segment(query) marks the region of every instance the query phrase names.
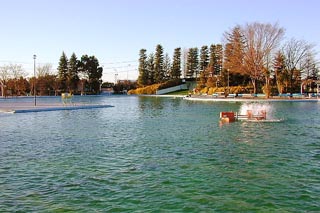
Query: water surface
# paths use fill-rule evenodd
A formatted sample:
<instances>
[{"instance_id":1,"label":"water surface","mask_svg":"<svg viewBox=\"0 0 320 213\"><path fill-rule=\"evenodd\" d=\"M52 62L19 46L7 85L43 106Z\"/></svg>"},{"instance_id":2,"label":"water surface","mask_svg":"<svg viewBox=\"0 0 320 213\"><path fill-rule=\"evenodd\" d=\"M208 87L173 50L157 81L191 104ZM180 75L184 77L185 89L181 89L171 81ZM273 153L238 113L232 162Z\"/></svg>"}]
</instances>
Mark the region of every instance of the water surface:
<instances>
[{"instance_id":1,"label":"water surface","mask_svg":"<svg viewBox=\"0 0 320 213\"><path fill-rule=\"evenodd\" d=\"M320 208L320 104L315 102L281 102L269 103L273 117L285 119L280 123L255 123L239 122L223 125L218 123L220 111L239 111L244 103L207 103L186 101L179 98L164 98L125 96L98 96L96 97L76 97L76 101L110 104L116 107L99 109L15 114L0 114L0 212L176 212L318 212ZM38 101L55 102L56 98L39 98ZM32 101L32 99L19 99L18 101ZM16 101L18 100L0 100L0 104L4 101Z\"/></svg>"}]
</instances>

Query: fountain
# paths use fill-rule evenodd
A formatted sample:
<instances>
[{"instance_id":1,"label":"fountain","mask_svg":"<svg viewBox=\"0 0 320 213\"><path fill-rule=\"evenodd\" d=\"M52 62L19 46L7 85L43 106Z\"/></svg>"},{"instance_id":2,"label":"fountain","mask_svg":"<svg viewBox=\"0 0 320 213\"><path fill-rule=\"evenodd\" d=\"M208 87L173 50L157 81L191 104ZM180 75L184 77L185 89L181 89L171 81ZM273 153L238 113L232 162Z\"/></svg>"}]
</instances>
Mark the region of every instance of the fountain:
<instances>
[{"instance_id":1,"label":"fountain","mask_svg":"<svg viewBox=\"0 0 320 213\"><path fill-rule=\"evenodd\" d=\"M244 103L240 108L239 113L235 112L220 112L220 121L223 122L229 123L230 122L241 121L262 122L279 122L283 120L279 119L273 119L272 116L272 109L271 105L267 104L248 103Z\"/></svg>"}]
</instances>

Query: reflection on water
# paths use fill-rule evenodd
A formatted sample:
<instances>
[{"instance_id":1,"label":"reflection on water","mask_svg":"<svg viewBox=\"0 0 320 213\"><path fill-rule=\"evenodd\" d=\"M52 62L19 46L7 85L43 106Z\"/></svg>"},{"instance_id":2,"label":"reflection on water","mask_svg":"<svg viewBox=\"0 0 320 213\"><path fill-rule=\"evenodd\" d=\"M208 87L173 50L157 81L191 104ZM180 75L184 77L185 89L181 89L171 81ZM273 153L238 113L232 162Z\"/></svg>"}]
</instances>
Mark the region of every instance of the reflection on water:
<instances>
[{"instance_id":1,"label":"reflection on water","mask_svg":"<svg viewBox=\"0 0 320 213\"><path fill-rule=\"evenodd\" d=\"M81 101L114 105L116 107L103 109L68 111L62 111L20 114L0 115L0 210L5 212L74 211L79 212L104 211L137 212L141 211L210 212L214 209L219 212L259 212L263 211L276 212L316 212L320 206L319 176L320 124L319 113L320 105L316 103L269 103L275 118L285 118L283 123L259 123L237 122L219 126L219 111L240 111L242 103L212 103L190 102L181 99L125 96L94 97L76 97ZM54 98L45 101L56 101Z\"/></svg>"}]
</instances>

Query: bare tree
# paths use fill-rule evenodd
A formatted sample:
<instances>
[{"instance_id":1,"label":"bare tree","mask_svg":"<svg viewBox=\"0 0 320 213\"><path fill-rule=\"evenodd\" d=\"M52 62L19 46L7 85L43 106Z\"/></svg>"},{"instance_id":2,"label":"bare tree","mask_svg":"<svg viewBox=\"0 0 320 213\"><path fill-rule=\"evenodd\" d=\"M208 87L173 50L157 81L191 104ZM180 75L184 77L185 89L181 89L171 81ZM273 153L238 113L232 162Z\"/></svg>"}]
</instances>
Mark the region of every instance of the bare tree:
<instances>
[{"instance_id":1,"label":"bare tree","mask_svg":"<svg viewBox=\"0 0 320 213\"><path fill-rule=\"evenodd\" d=\"M260 80L265 79L265 92L269 97L270 91L270 73L269 66L272 60L272 55L275 51L284 35L284 29L279 27L278 24L272 24L253 23L249 24L242 28L242 32L245 38L244 53L244 73L250 76L253 85L254 91L255 94L257 90L257 81Z\"/></svg>"},{"instance_id":2,"label":"bare tree","mask_svg":"<svg viewBox=\"0 0 320 213\"><path fill-rule=\"evenodd\" d=\"M20 79L23 79L26 75L26 74L22 66L22 65L15 64L11 64L7 67L9 67L10 76L12 77L11 82L12 82L11 86L9 86L7 87L11 89L12 96L15 92L16 95L20 94L21 90L26 86L24 85L19 85L24 81Z\"/></svg>"},{"instance_id":3,"label":"bare tree","mask_svg":"<svg viewBox=\"0 0 320 213\"><path fill-rule=\"evenodd\" d=\"M37 66L36 71L36 79L33 79L37 82L35 82L37 93L39 93L39 95L49 95L50 93L51 88L52 90L53 79L55 79L55 77L52 73L52 65L49 63L45 63L47 64L39 65Z\"/></svg>"},{"instance_id":4,"label":"bare tree","mask_svg":"<svg viewBox=\"0 0 320 213\"><path fill-rule=\"evenodd\" d=\"M301 74L305 71L308 70L308 66L310 66L308 62L311 59L309 58L312 54L312 50L314 46L310 44L303 40L297 40L293 38L292 39L286 42L282 49L283 54L285 58L285 66L287 70L290 86L290 93L292 93L294 88L293 87L294 81L295 81L299 80L296 78L301 78Z\"/></svg>"},{"instance_id":5,"label":"bare tree","mask_svg":"<svg viewBox=\"0 0 320 213\"><path fill-rule=\"evenodd\" d=\"M37 77L42 77L47 76L52 74L52 64L47 63L47 64L42 65L38 65L37 68Z\"/></svg>"},{"instance_id":6,"label":"bare tree","mask_svg":"<svg viewBox=\"0 0 320 213\"><path fill-rule=\"evenodd\" d=\"M10 69L10 67L6 65L5 65L1 67L0 68L0 81L1 91L3 98L5 95L5 91L6 85L11 76Z\"/></svg>"},{"instance_id":7,"label":"bare tree","mask_svg":"<svg viewBox=\"0 0 320 213\"><path fill-rule=\"evenodd\" d=\"M15 64L11 64L7 67L9 67L9 71L11 75L14 79L17 79L21 77L25 77L26 75L26 74L23 68L22 69L22 65Z\"/></svg>"},{"instance_id":8,"label":"bare tree","mask_svg":"<svg viewBox=\"0 0 320 213\"><path fill-rule=\"evenodd\" d=\"M317 67L318 63L315 59L315 57L313 53L311 52L309 52L306 57L302 62L300 66L301 68L302 66L303 70L301 70L301 79L317 79Z\"/></svg>"}]
</instances>

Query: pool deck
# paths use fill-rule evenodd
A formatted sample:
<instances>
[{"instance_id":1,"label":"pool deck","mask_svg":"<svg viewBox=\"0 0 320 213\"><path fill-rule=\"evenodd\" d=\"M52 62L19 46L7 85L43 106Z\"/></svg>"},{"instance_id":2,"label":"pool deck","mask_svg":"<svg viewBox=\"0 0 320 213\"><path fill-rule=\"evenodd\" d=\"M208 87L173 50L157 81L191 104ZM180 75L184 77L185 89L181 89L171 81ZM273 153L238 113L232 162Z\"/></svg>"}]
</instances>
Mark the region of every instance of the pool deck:
<instances>
[{"instance_id":1,"label":"pool deck","mask_svg":"<svg viewBox=\"0 0 320 213\"><path fill-rule=\"evenodd\" d=\"M0 113L18 113L39 112L53 111L68 110L74 110L87 109L106 108L113 107L112 105L98 104L94 104L74 103L70 104L54 103L38 103L35 107L34 103L1 103L0 106Z\"/></svg>"}]
</instances>

